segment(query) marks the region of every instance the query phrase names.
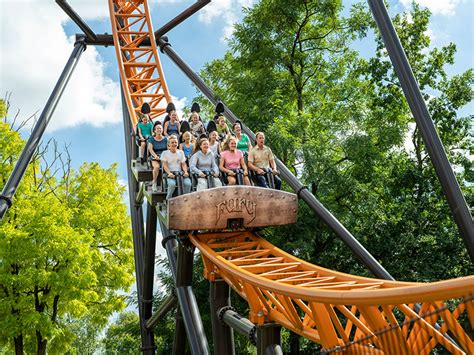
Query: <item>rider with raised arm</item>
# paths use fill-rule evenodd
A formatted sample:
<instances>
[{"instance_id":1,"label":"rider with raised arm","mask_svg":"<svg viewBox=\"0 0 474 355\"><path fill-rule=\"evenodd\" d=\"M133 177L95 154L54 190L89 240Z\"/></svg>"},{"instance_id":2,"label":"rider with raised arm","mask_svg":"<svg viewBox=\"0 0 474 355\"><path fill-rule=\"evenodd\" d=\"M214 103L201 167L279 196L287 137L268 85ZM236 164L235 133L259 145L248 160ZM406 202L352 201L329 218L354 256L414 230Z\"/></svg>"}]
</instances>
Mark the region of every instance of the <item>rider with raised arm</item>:
<instances>
[{"instance_id":1,"label":"rider with raised arm","mask_svg":"<svg viewBox=\"0 0 474 355\"><path fill-rule=\"evenodd\" d=\"M282 182L279 176L277 176L278 172L273 154L270 148L264 145L265 141L265 135L261 132L256 132L256 146L251 149L249 155L248 159L248 163L249 169L255 172L258 185L261 187L269 187L265 174L268 170L271 167L272 171L276 189L280 190Z\"/></svg>"}]
</instances>

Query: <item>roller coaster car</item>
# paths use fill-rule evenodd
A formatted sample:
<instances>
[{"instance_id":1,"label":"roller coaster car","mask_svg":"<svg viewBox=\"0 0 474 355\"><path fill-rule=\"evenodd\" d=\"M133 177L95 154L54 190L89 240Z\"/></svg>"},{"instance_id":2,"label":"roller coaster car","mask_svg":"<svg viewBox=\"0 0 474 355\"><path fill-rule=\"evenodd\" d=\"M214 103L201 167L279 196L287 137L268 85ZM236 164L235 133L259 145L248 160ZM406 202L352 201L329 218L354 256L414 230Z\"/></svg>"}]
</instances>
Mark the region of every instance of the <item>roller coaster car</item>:
<instances>
[{"instance_id":1,"label":"roller coaster car","mask_svg":"<svg viewBox=\"0 0 474 355\"><path fill-rule=\"evenodd\" d=\"M136 160L132 160L131 163L131 169L133 174L138 182L151 181L153 177L152 173L152 169L148 166L148 162L142 163Z\"/></svg>"},{"instance_id":2,"label":"roller coaster car","mask_svg":"<svg viewBox=\"0 0 474 355\"><path fill-rule=\"evenodd\" d=\"M165 201L167 193L161 185L158 186L158 191L154 192L152 190L152 186L151 182L146 184L145 183L145 187L144 194L148 202L149 203L153 206L154 206Z\"/></svg>"},{"instance_id":3,"label":"roller coaster car","mask_svg":"<svg viewBox=\"0 0 474 355\"><path fill-rule=\"evenodd\" d=\"M271 168L263 168L264 172L264 176L270 189L275 189L275 177L273 173L273 169ZM258 175L255 171L249 170L250 179L253 183L256 186L260 186L259 185L257 177Z\"/></svg>"},{"instance_id":4,"label":"roller coaster car","mask_svg":"<svg viewBox=\"0 0 474 355\"><path fill-rule=\"evenodd\" d=\"M226 186L187 194L170 199L168 205L168 228L174 230L212 230L234 228L251 228L291 224L297 222L298 203L297 196L291 193L249 186Z\"/></svg>"}]
</instances>

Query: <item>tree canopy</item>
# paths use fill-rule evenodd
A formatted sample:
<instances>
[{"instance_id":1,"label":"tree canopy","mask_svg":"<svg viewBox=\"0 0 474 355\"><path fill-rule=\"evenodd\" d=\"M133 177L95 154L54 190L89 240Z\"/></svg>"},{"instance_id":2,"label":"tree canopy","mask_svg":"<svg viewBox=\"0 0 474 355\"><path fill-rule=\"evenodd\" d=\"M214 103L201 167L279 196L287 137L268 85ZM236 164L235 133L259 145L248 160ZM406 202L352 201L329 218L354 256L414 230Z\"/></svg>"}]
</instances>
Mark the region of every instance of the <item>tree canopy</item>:
<instances>
[{"instance_id":1,"label":"tree canopy","mask_svg":"<svg viewBox=\"0 0 474 355\"><path fill-rule=\"evenodd\" d=\"M361 4L354 5L345 19L341 14L341 2L335 1L289 3L282 0L260 2L247 12L242 24L238 25L230 42L231 48L222 59L212 60L201 73L207 83L251 129L266 131L269 144L280 159L297 174L316 196L362 243L394 277L401 280L430 281L471 274L472 267L409 109L382 42L367 8ZM469 70L449 78L445 67L453 63L456 46L451 43L441 48L432 48L427 34L430 12L414 4L411 11L394 16L393 20L438 130L468 201L472 203L472 166L467 153L472 150L472 117L459 117L457 111L472 100L474 72ZM297 227L275 229L267 233L280 246L305 259L342 271L363 274L367 272L326 226L304 206ZM375 32L376 50L372 57L365 59L351 47L352 40L366 36L370 32Z\"/></svg>"},{"instance_id":2,"label":"tree canopy","mask_svg":"<svg viewBox=\"0 0 474 355\"><path fill-rule=\"evenodd\" d=\"M0 225L0 345L14 347L19 354L23 351L45 354L47 346L50 352L64 352L70 348L74 338L69 319L87 317L89 322L99 327L105 326L111 313L124 307L123 291L127 291L133 280L132 242L130 236L129 220L123 200L124 187L118 183L115 164L105 170L95 163L83 164L78 171L71 169L67 151L59 152L51 142L35 155L15 196L13 205ZM2 189L24 144L18 133L4 119L0 124L0 170Z\"/></svg>"},{"instance_id":3,"label":"tree canopy","mask_svg":"<svg viewBox=\"0 0 474 355\"><path fill-rule=\"evenodd\" d=\"M200 74L214 92L254 131L265 131L269 145L276 154L384 267L395 279L410 281L433 281L470 275L474 270L398 81L368 8L362 4L353 5L344 19L340 1L305 1L263 0L247 11L242 23L237 25L230 41L230 49L223 57L207 64ZM473 114L465 117L459 115L460 109L473 100L474 71L470 69L451 77L447 74L446 67L453 63L457 45L450 43L440 48L433 47L427 34L430 12L414 3L411 10L397 15L392 19L467 201L470 206L473 201L473 167L469 156L474 148L472 133ZM371 275L336 236L308 207L301 203L298 225L265 230L265 235L277 246L303 259L333 269L354 274ZM375 53L363 56L354 50L352 44L354 39L365 39L369 35L376 37ZM311 345L305 342L299 346L315 352Z\"/></svg>"}]
</instances>

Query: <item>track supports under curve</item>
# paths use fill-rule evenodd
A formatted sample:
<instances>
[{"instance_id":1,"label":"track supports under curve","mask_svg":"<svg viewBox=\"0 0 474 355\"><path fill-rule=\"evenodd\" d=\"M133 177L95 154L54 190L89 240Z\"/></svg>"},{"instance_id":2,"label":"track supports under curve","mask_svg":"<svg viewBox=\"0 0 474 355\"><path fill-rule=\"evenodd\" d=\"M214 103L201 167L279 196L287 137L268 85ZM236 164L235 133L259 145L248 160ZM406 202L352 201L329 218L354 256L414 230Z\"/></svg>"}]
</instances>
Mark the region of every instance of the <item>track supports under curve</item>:
<instances>
[{"instance_id":1,"label":"track supports under curve","mask_svg":"<svg viewBox=\"0 0 474 355\"><path fill-rule=\"evenodd\" d=\"M143 212L141 204L136 204L136 196L139 190L139 184L135 179L131 171L131 161L136 156L135 151L136 147L132 137L133 130L131 126L131 122L125 100L123 90L121 90L122 102L123 123L124 127L125 145L128 176L128 183L130 212L132 227L136 281L138 301L138 306L142 344L142 352L145 354L155 354L155 349L153 331L146 327L143 297L144 271L144 238L145 240Z\"/></svg>"}]
</instances>

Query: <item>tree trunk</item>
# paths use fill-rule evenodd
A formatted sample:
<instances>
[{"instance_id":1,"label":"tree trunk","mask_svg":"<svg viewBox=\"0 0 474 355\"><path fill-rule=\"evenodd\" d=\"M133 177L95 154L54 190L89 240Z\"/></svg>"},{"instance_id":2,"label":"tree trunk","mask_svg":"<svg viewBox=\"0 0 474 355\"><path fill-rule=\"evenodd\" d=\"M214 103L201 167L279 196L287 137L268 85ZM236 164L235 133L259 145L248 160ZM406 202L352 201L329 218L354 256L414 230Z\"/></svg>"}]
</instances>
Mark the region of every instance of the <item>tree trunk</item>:
<instances>
[{"instance_id":1,"label":"tree trunk","mask_svg":"<svg viewBox=\"0 0 474 355\"><path fill-rule=\"evenodd\" d=\"M298 89L297 92L297 105L298 115L300 115L303 113L304 105L302 89Z\"/></svg>"},{"instance_id":2,"label":"tree trunk","mask_svg":"<svg viewBox=\"0 0 474 355\"><path fill-rule=\"evenodd\" d=\"M14 338L15 352L16 355L23 355L23 336L21 333L20 335Z\"/></svg>"},{"instance_id":3,"label":"tree trunk","mask_svg":"<svg viewBox=\"0 0 474 355\"><path fill-rule=\"evenodd\" d=\"M298 355L300 354L299 341L300 336L297 334L293 332L290 332L290 354L293 355Z\"/></svg>"},{"instance_id":4,"label":"tree trunk","mask_svg":"<svg viewBox=\"0 0 474 355\"><path fill-rule=\"evenodd\" d=\"M46 355L47 340L42 338L42 336L40 332L38 331L36 331L37 343L37 354L40 355Z\"/></svg>"}]
</instances>

